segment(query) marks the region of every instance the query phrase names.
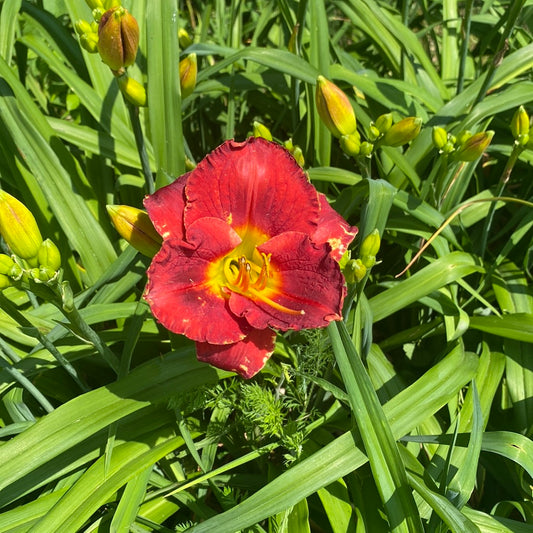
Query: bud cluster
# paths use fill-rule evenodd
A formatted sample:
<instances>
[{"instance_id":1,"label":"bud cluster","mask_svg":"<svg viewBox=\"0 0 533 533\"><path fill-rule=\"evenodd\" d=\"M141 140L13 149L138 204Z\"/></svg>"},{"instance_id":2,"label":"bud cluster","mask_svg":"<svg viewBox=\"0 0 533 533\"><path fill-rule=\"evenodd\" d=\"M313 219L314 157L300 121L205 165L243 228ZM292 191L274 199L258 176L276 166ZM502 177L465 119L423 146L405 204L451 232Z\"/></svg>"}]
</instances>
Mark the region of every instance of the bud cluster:
<instances>
[{"instance_id":1,"label":"bud cluster","mask_svg":"<svg viewBox=\"0 0 533 533\"><path fill-rule=\"evenodd\" d=\"M393 124L393 118L392 113L383 114L370 124L366 141L361 141L361 136L357 130L357 123L354 111L345 93L333 83L320 75L317 79L316 92L316 103L317 111L322 121L333 135L338 138L342 150L348 155L354 157L370 157L375 147L380 146L398 147L408 143L416 137L420 132L422 124L422 119L415 117L407 117Z\"/></svg>"},{"instance_id":2,"label":"bud cluster","mask_svg":"<svg viewBox=\"0 0 533 533\"><path fill-rule=\"evenodd\" d=\"M18 200L5 191L0 190L0 234L12 253L11 255L0 254L0 289L6 288L15 282L33 280L39 283L45 283L56 279L61 265L61 257L57 246L49 239L43 240L35 219L30 211Z\"/></svg>"},{"instance_id":3,"label":"bud cluster","mask_svg":"<svg viewBox=\"0 0 533 533\"><path fill-rule=\"evenodd\" d=\"M381 243L379 231L375 228L362 242L359 249L359 257L356 259L352 259L347 255L344 262L341 259L341 266L347 283L356 283L362 280L376 263L376 256L379 251ZM350 253L348 250L345 255Z\"/></svg>"},{"instance_id":4,"label":"bud cluster","mask_svg":"<svg viewBox=\"0 0 533 533\"><path fill-rule=\"evenodd\" d=\"M432 138L434 146L443 154L450 154L458 161L467 162L474 161L480 157L489 145L495 132L490 130L474 134L467 130L463 130L457 135L449 134L443 127L434 127L432 133Z\"/></svg>"}]
</instances>

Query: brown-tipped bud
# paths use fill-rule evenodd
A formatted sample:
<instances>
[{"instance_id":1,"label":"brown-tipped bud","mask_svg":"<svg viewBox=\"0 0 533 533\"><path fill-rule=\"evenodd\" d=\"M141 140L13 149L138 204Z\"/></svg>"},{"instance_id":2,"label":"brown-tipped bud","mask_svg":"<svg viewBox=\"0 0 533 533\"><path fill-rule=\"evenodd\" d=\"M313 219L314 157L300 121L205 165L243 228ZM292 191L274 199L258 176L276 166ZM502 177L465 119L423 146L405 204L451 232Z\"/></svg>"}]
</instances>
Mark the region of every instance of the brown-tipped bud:
<instances>
[{"instance_id":1,"label":"brown-tipped bud","mask_svg":"<svg viewBox=\"0 0 533 533\"><path fill-rule=\"evenodd\" d=\"M384 134L392 127L393 119L392 113L388 112L390 113L383 114L378 117L375 122L375 126L379 131L382 134Z\"/></svg>"},{"instance_id":2,"label":"brown-tipped bud","mask_svg":"<svg viewBox=\"0 0 533 533\"><path fill-rule=\"evenodd\" d=\"M0 233L13 253L23 259L30 261L36 258L40 247L43 240L35 219L30 211L18 200L3 190L0 190Z\"/></svg>"},{"instance_id":3,"label":"brown-tipped bud","mask_svg":"<svg viewBox=\"0 0 533 533\"><path fill-rule=\"evenodd\" d=\"M55 272L60 268L61 264L61 255L59 250L53 241L46 239L42 243L38 253L38 261L40 266L49 269L54 272Z\"/></svg>"},{"instance_id":4,"label":"brown-tipped bud","mask_svg":"<svg viewBox=\"0 0 533 533\"><path fill-rule=\"evenodd\" d=\"M432 131L432 139L434 146L440 150L442 150L445 146L448 141L448 137L447 133L445 129L441 127L435 126Z\"/></svg>"},{"instance_id":5,"label":"brown-tipped bud","mask_svg":"<svg viewBox=\"0 0 533 533\"><path fill-rule=\"evenodd\" d=\"M352 107L347 97L343 91L333 83L322 76L318 76L316 88L316 103L318 114L328 129L335 137L339 138L345 135L351 135L356 131L357 125L356 118Z\"/></svg>"},{"instance_id":6,"label":"brown-tipped bud","mask_svg":"<svg viewBox=\"0 0 533 533\"><path fill-rule=\"evenodd\" d=\"M182 99L186 98L193 92L196 85L197 75L197 58L195 53L194 53L187 56L179 62L179 74Z\"/></svg>"},{"instance_id":7,"label":"brown-tipped bud","mask_svg":"<svg viewBox=\"0 0 533 533\"><path fill-rule=\"evenodd\" d=\"M520 106L516 111L513 116L511 123L511 131L514 138L520 145L524 146L529 142L530 119L528 115L523 106Z\"/></svg>"},{"instance_id":8,"label":"brown-tipped bud","mask_svg":"<svg viewBox=\"0 0 533 533\"><path fill-rule=\"evenodd\" d=\"M273 141L272 135L270 131L266 126L261 123L257 121L253 121L253 136L257 138L258 137L263 138L269 141Z\"/></svg>"},{"instance_id":9,"label":"brown-tipped bud","mask_svg":"<svg viewBox=\"0 0 533 533\"><path fill-rule=\"evenodd\" d=\"M193 42L188 33L185 29L181 28L178 31L178 37L180 48L183 50L189 47Z\"/></svg>"},{"instance_id":10,"label":"brown-tipped bud","mask_svg":"<svg viewBox=\"0 0 533 533\"><path fill-rule=\"evenodd\" d=\"M145 211L130 206L122 205L108 205L106 207L112 222L119 234L131 245L140 252L148 257L152 257L160 250L162 239L155 229L148 215Z\"/></svg>"},{"instance_id":11,"label":"brown-tipped bud","mask_svg":"<svg viewBox=\"0 0 533 533\"><path fill-rule=\"evenodd\" d=\"M422 124L422 119L418 117L406 117L390 127L382 139L382 144L387 146L396 147L402 146L415 138L420 132Z\"/></svg>"},{"instance_id":12,"label":"brown-tipped bud","mask_svg":"<svg viewBox=\"0 0 533 533\"><path fill-rule=\"evenodd\" d=\"M114 7L104 13L100 19L98 31L98 50L102 59L113 71L117 71L134 63L136 57L139 41L139 29L137 21L127 10L122 7Z\"/></svg>"},{"instance_id":13,"label":"brown-tipped bud","mask_svg":"<svg viewBox=\"0 0 533 533\"><path fill-rule=\"evenodd\" d=\"M356 131L350 135L344 135L340 138L339 142L342 150L348 155L352 157L359 155L361 146L360 136L358 132Z\"/></svg>"},{"instance_id":14,"label":"brown-tipped bud","mask_svg":"<svg viewBox=\"0 0 533 533\"><path fill-rule=\"evenodd\" d=\"M134 105L138 107L142 107L146 105L147 98L146 91L143 85L138 82L132 78L131 78L126 74L117 77L118 84L121 91L127 100Z\"/></svg>"},{"instance_id":15,"label":"brown-tipped bud","mask_svg":"<svg viewBox=\"0 0 533 533\"><path fill-rule=\"evenodd\" d=\"M490 130L485 132L481 132L473 135L466 139L459 147L454 154L455 159L466 162L474 161L480 157L486 149L490 143L494 134L494 131Z\"/></svg>"}]
</instances>

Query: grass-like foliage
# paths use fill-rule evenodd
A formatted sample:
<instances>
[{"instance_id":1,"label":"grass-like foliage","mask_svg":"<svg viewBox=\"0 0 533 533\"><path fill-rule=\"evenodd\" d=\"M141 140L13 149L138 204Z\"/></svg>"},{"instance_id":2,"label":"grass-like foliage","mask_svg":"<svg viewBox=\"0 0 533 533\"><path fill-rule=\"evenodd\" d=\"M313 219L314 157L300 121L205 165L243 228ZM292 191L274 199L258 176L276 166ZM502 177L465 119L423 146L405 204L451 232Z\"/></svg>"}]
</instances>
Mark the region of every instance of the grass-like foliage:
<instances>
[{"instance_id":1,"label":"grass-like foliage","mask_svg":"<svg viewBox=\"0 0 533 533\"><path fill-rule=\"evenodd\" d=\"M533 532L533 295L531 288L533 257L533 136L528 112L533 111L533 4L524 0L407 1L349 0L197 0L122 0L139 25L139 50L125 77L117 78L98 53L88 53L95 34L92 9L100 0L3 0L0 4L0 188L24 204L34 215L42 237L52 239L61 254L60 278L0 271L0 532L238 532ZM342 320L320 330L279 332L274 354L260 373L249 381L197 361L193 343L160 327L142 298L150 259L134 250L114 229L105 205L142 206L144 195L173 181L225 140L269 133L275 141L289 146L315 186L348 222L360 229L344 265L349 287ZM318 112L315 92L319 75L344 91L358 121L351 138L334 138ZM177 65L196 54L197 83ZM0 251L8 257L17 247L4 236ZM408 117L413 117L387 138L389 128Z\"/></svg>"}]
</instances>

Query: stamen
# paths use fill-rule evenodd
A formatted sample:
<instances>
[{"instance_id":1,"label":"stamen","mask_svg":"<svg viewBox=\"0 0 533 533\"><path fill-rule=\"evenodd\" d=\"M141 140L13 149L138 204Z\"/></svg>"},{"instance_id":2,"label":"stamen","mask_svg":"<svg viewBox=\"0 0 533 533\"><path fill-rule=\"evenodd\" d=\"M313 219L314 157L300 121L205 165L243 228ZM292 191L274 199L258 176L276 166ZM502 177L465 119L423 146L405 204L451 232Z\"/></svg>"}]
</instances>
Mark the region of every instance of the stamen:
<instances>
[{"instance_id":1,"label":"stamen","mask_svg":"<svg viewBox=\"0 0 533 533\"><path fill-rule=\"evenodd\" d=\"M254 297L270 306L279 311L294 315L304 315L306 311L302 310L294 310L286 307L274 301L266 296L262 292L257 291L253 288L250 288L249 291Z\"/></svg>"}]
</instances>

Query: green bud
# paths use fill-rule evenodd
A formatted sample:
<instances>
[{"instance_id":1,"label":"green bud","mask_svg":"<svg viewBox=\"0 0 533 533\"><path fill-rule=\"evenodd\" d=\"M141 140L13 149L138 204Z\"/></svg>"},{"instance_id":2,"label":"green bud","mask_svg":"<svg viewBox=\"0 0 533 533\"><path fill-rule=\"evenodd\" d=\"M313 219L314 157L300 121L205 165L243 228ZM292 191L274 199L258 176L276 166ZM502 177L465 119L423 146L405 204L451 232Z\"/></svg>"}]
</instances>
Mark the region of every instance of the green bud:
<instances>
[{"instance_id":1,"label":"green bud","mask_svg":"<svg viewBox=\"0 0 533 533\"><path fill-rule=\"evenodd\" d=\"M441 127L435 126L432 131L432 139L434 146L440 150L442 150L448 141L448 135L445 129Z\"/></svg>"},{"instance_id":2,"label":"green bud","mask_svg":"<svg viewBox=\"0 0 533 533\"><path fill-rule=\"evenodd\" d=\"M292 154L299 166L303 168L305 164L305 160L302 149L298 146L295 146L292 152Z\"/></svg>"},{"instance_id":3,"label":"green bud","mask_svg":"<svg viewBox=\"0 0 533 533\"><path fill-rule=\"evenodd\" d=\"M183 99L189 96L193 92L196 85L197 75L197 58L195 53L194 53L187 56L179 62L179 74L181 91L181 95Z\"/></svg>"},{"instance_id":4,"label":"green bud","mask_svg":"<svg viewBox=\"0 0 533 533\"><path fill-rule=\"evenodd\" d=\"M104 8L96 8L92 10L92 15L95 21L95 22L99 23L105 12Z\"/></svg>"},{"instance_id":5,"label":"green bud","mask_svg":"<svg viewBox=\"0 0 533 533\"><path fill-rule=\"evenodd\" d=\"M18 200L3 190L0 190L0 233L11 250L16 255L31 262L37 255L42 242L42 237L34 217L30 211Z\"/></svg>"},{"instance_id":6,"label":"green bud","mask_svg":"<svg viewBox=\"0 0 533 533\"><path fill-rule=\"evenodd\" d=\"M530 118L522 105L516 111L513 116L511 123L511 131L514 138L521 146L526 146L529 140L530 122Z\"/></svg>"},{"instance_id":7,"label":"green bud","mask_svg":"<svg viewBox=\"0 0 533 533\"><path fill-rule=\"evenodd\" d=\"M122 205L107 205L106 207L111 220L117 231L127 242L140 252L148 257L152 257L158 252L161 247L162 239L155 229L148 215L145 211L130 206Z\"/></svg>"},{"instance_id":8,"label":"green bud","mask_svg":"<svg viewBox=\"0 0 533 533\"><path fill-rule=\"evenodd\" d=\"M360 282L365 276L367 272L367 269L361 261L360 259L350 259L347 263L343 271L347 283Z\"/></svg>"},{"instance_id":9,"label":"green bud","mask_svg":"<svg viewBox=\"0 0 533 533\"><path fill-rule=\"evenodd\" d=\"M349 135L343 135L340 139L340 145L342 150L348 155L353 157L359 155L361 146L360 137L359 133L356 131Z\"/></svg>"},{"instance_id":10,"label":"green bud","mask_svg":"<svg viewBox=\"0 0 533 533\"><path fill-rule=\"evenodd\" d=\"M86 0L87 5L88 5L91 10L99 9L104 9L104 4L103 6L102 0Z\"/></svg>"},{"instance_id":11,"label":"green bud","mask_svg":"<svg viewBox=\"0 0 533 533\"><path fill-rule=\"evenodd\" d=\"M115 6L105 12L102 16L99 22L98 35L98 50L103 61L114 71L118 71L133 64L136 57L139 41L139 28L136 19L124 8Z\"/></svg>"},{"instance_id":12,"label":"green bud","mask_svg":"<svg viewBox=\"0 0 533 533\"><path fill-rule=\"evenodd\" d=\"M87 33L80 36L80 45L88 52L92 54L98 52L98 35L95 33Z\"/></svg>"},{"instance_id":13,"label":"green bud","mask_svg":"<svg viewBox=\"0 0 533 533\"><path fill-rule=\"evenodd\" d=\"M477 133L468 138L455 152L454 156L457 160L466 162L470 161L474 161L480 157L486 149L490 143L494 134L494 131L490 130L489 131Z\"/></svg>"},{"instance_id":14,"label":"green bud","mask_svg":"<svg viewBox=\"0 0 533 533\"><path fill-rule=\"evenodd\" d=\"M185 29L181 28L178 31L178 37L180 48L180 49L184 50L190 46L193 42L188 33Z\"/></svg>"},{"instance_id":15,"label":"green bud","mask_svg":"<svg viewBox=\"0 0 533 533\"><path fill-rule=\"evenodd\" d=\"M338 138L355 133L357 126L356 118L352 107L347 97L343 91L333 83L322 76L318 76L315 95L316 101L317 111L321 119L331 133Z\"/></svg>"},{"instance_id":16,"label":"green bud","mask_svg":"<svg viewBox=\"0 0 533 533\"><path fill-rule=\"evenodd\" d=\"M7 275L9 275L15 263L11 257L5 254L0 254L0 274Z\"/></svg>"},{"instance_id":17,"label":"green bud","mask_svg":"<svg viewBox=\"0 0 533 533\"><path fill-rule=\"evenodd\" d=\"M81 35L92 32L92 28L90 23L86 20L80 19L75 22L74 27L77 34L81 36Z\"/></svg>"},{"instance_id":18,"label":"green bud","mask_svg":"<svg viewBox=\"0 0 533 533\"><path fill-rule=\"evenodd\" d=\"M254 137L258 137L263 138L269 141L272 141L272 135L270 131L266 126L261 123L257 121L253 121L253 133Z\"/></svg>"},{"instance_id":19,"label":"green bud","mask_svg":"<svg viewBox=\"0 0 533 533\"><path fill-rule=\"evenodd\" d=\"M62 301L62 305L63 309L67 312L72 312L75 308L73 291L68 281L66 280L62 282L60 288Z\"/></svg>"},{"instance_id":20,"label":"green bud","mask_svg":"<svg viewBox=\"0 0 533 533\"><path fill-rule=\"evenodd\" d=\"M359 254L364 264L364 258L368 256L376 256L380 248L381 241L378 229L374 229L363 241L361 244Z\"/></svg>"},{"instance_id":21,"label":"green bud","mask_svg":"<svg viewBox=\"0 0 533 533\"><path fill-rule=\"evenodd\" d=\"M126 74L122 74L116 78L118 82L119 87L122 93L129 102L138 107L142 107L146 105L146 101L147 97L146 92L144 86Z\"/></svg>"},{"instance_id":22,"label":"green bud","mask_svg":"<svg viewBox=\"0 0 533 533\"><path fill-rule=\"evenodd\" d=\"M378 129L381 134L384 134L392 127L393 119L392 113L381 114L376 120L375 123L376 128Z\"/></svg>"},{"instance_id":23,"label":"green bud","mask_svg":"<svg viewBox=\"0 0 533 533\"><path fill-rule=\"evenodd\" d=\"M372 154L374 146L372 143L365 141L361 143L360 150L360 155L366 157L370 158Z\"/></svg>"},{"instance_id":24,"label":"green bud","mask_svg":"<svg viewBox=\"0 0 533 533\"><path fill-rule=\"evenodd\" d=\"M387 131L382 139L382 144L386 146L397 147L404 145L414 139L420 132L422 124L422 119L418 117L406 117L395 124Z\"/></svg>"},{"instance_id":25,"label":"green bud","mask_svg":"<svg viewBox=\"0 0 533 533\"><path fill-rule=\"evenodd\" d=\"M460 147L461 146L465 144L472 136L473 135L471 131L467 130L462 130L462 131L458 133L454 142Z\"/></svg>"},{"instance_id":26,"label":"green bud","mask_svg":"<svg viewBox=\"0 0 533 533\"><path fill-rule=\"evenodd\" d=\"M24 273L24 271L20 265L16 263L14 263L9 273L8 272L9 277L13 278L14 280L18 281L23 277Z\"/></svg>"},{"instance_id":27,"label":"green bud","mask_svg":"<svg viewBox=\"0 0 533 533\"><path fill-rule=\"evenodd\" d=\"M55 272L60 268L61 264L61 256L59 250L53 241L46 239L42 243L38 253L38 262L41 267L46 267Z\"/></svg>"},{"instance_id":28,"label":"green bud","mask_svg":"<svg viewBox=\"0 0 533 533\"><path fill-rule=\"evenodd\" d=\"M2 290L11 286L11 281L9 277L3 274L0 274L0 290Z\"/></svg>"},{"instance_id":29,"label":"green bud","mask_svg":"<svg viewBox=\"0 0 533 533\"><path fill-rule=\"evenodd\" d=\"M375 123L371 123L369 128L368 135L368 139L373 142L375 141L380 137L381 133L379 129L373 124Z\"/></svg>"},{"instance_id":30,"label":"green bud","mask_svg":"<svg viewBox=\"0 0 533 533\"><path fill-rule=\"evenodd\" d=\"M103 6L105 10L108 10L122 6L121 5L121 1L119 0L102 0Z\"/></svg>"}]
</instances>

